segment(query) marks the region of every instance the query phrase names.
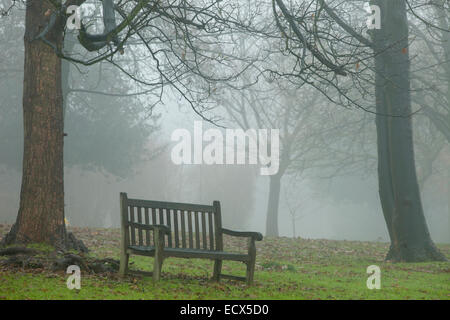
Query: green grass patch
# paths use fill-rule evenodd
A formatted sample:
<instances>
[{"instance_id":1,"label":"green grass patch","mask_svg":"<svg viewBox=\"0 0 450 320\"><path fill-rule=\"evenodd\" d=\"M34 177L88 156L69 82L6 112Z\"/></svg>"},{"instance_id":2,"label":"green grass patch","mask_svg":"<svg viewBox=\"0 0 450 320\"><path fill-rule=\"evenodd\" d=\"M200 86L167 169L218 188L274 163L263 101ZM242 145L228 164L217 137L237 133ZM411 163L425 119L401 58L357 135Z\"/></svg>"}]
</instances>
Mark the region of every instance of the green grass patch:
<instances>
[{"instance_id":1,"label":"green grass patch","mask_svg":"<svg viewBox=\"0 0 450 320\"><path fill-rule=\"evenodd\" d=\"M424 263L391 263L383 261L389 245L385 243L348 241L314 240L279 238L268 238L257 244L257 262L254 286L248 287L243 283L230 280L226 280L216 283L209 280L212 275L213 263L208 260L167 258L164 263L161 282L155 283L148 277L129 276L123 279L114 274L106 276L82 274L81 290L69 290L66 286L68 275L62 272L56 273L43 270L25 270L18 268L13 270L0 267L0 299L143 299L147 300L164 299L441 299L450 300L450 266L448 262ZM73 229L77 236L82 239L91 250L90 256L101 258L109 257L118 259L119 230L105 229ZM381 268L381 290L369 290L366 286L368 275L366 271L367 267L374 264ZM147 257L131 256L131 269L152 271L153 259ZM235 275L245 275L245 265L241 263L224 261L223 273ZM225 237L225 247L233 251L242 251L246 249L245 241ZM437 245L445 255L450 259L450 245Z\"/></svg>"}]
</instances>

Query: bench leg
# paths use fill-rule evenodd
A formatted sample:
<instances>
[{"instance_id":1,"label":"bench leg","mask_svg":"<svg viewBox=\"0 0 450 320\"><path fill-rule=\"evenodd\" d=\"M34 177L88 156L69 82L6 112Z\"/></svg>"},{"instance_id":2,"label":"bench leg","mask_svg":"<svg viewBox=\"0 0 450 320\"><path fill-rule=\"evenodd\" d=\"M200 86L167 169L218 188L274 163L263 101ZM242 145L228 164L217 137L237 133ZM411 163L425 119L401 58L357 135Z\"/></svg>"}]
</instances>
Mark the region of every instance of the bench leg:
<instances>
[{"instance_id":1,"label":"bench leg","mask_svg":"<svg viewBox=\"0 0 450 320\"><path fill-rule=\"evenodd\" d=\"M215 260L214 263L213 280L216 281L220 281L220 277L222 266L222 260Z\"/></svg>"},{"instance_id":2,"label":"bench leg","mask_svg":"<svg viewBox=\"0 0 450 320\"><path fill-rule=\"evenodd\" d=\"M247 263L246 281L247 285L252 285L253 283L254 273L255 265L255 261L254 260Z\"/></svg>"},{"instance_id":3,"label":"bench leg","mask_svg":"<svg viewBox=\"0 0 450 320\"><path fill-rule=\"evenodd\" d=\"M162 267L163 262L163 258L164 257L160 256L159 257L155 255L153 271L152 275L153 277L153 281L155 281L156 282L160 280Z\"/></svg>"},{"instance_id":4,"label":"bench leg","mask_svg":"<svg viewBox=\"0 0 450 320\"><path fill-rule=\"evenodd\" d=\"M252 237L250 240L249 238L249 247L248 252L250 259L247 263L247 267L246 278L247 285L251 285L253 282L254 274L256 259L256 250L255 241Z\"/></svg>"},{"instance_id":5,"label":"bench leg","mask_svg":"<svg viewBox=\"0 0 450 320\"><path fill-rule=\"evenodd\" d=\"M128 272L129 254L124 253L122 254L121 255L120 262L119 275L123 277Z\"/></svg>"},{"instance_id":6,"label":"bench leg","mask_svg":"<svg viewBox=\"0 0 450 320\"><path fill-rule=\"evenodd\" d=\"M162 233L157 229L155 230L154 231L154 239L156 246L154 260L153 277L153 281L155 282L159 281L159 280L161 276L161 272L164 256L163 257L164 243L164 234Z\"/></svg>"}]
</instances>

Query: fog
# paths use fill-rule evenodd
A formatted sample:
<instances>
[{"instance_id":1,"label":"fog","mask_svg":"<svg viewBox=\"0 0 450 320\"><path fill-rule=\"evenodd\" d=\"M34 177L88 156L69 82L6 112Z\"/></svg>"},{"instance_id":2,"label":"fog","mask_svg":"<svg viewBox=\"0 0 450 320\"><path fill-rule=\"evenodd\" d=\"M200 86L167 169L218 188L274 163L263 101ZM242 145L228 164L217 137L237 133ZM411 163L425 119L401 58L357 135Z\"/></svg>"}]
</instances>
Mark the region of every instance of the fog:
<instances>
[{"instance_id":1,"label":"fog","mask_svg":"<svg viewBox=\"0 0 450 320\"><path fill-rule=\"evenodd\" d=\"M253 230L265 233L269 196L270 176L260 175L260 164L188 165L175 165L170 157L175 143L171 138L173 132L178 129L193 131L194 121L203 121L204 128L216 128L222 132L227 128L279 129L282 135L281 151L287 150L286 143L293 136L295 153L292 164L282 175L278 211L279 236L296 237L390 242L379 198L376 155L375 116L359 108L342 108L311 89L279 80L279 86L274 86L270 80L256 86L253 92L233 93L229 86L217 84L209 93L210 102L199 114L173 89L144 93L145 87L120 73L105 61L90 68L71 64L68 81L71 90L65 103L65 214L70 227L84 227L119 228L119 192L126 192L130 198L208 204L215 200L222 202L223 226L241 230ZM0 85L0 223L14 224L19 208L23 144L22 105L23 57L23 43L11 39L22 39L23 26L14 23L14 28L8 32L2 32L1 46L15 49L13 54L5 49L0 57L0 70L4 70ZM420 186L425 215L432 238L437 242L449 242L450 210L450 168L449 145L424 116L414 117L416 158L419 178L426 176ZM440 146L430 166L427 161L435 142ZM411 50L425 58L425 44L419 44ZM248 115L242 111L250 105L256 113ZM3 29L8 18L11 24L20 14L3 19ZM249 71L244 82L252 82L253 71ZM283 135L293 127L296 135ZM426 65L434 63L421 58ZM272 114L262 113L263 108ZM349 93L359 94L357 89ZM143 94L130 95L136 91ZM336 91L329 96L336 97Z\"/></svg>"},{"instance_id":2,"label":"fog","mask_svg":"<svg viewBox=\"0 0 450 320\"><path fill-rule=\"evenodd\" d=\"M265 230L268 193L268 177L258 175L258 166L232 165L219 166L201 165L174 165L170 159L170 147L154 159L142 161L135 166L127 177L118 177L106 172L95 169L88 170L78 166L65 167L65 205L66 215L70 226L87 227L118 228L120 224L119 207L119 192L127 192L129 197L156 200L209 204L214 200L221 200L224 226L245 230L253 230L261 232ZM281 191L279 212L279 228L280 236L293 237L292 217L288 203L297 208L295 220L296 236L303 238L320 238L340 240L389 241L388 235L379 202L376 172L374 171L366 175L348 176L330 179L309 179L295 185L295 178L285 177L285 185ZM446 199L432 196L435 191L431 186L425 190L423 198L427 221L434 241L448 243L448 204ZM0 189L1 208L0 223L13 224L16 218L19 201L21 175L15 170L8 170L4 168L1 172ZM178 128L186 128L192 130L193 121L199 119L187 109L182 110L175 104L161 110L162 116L160 122L164 124L158 130L158 143L172 145L169 134ZM144 149L141 154L135 154L139 158L152 158L152 152ZM21 151L18 145L14 151L19 159ZM89 150L96 153L97 147L93 143ZM108 154L99 154L99 158L103 158L107 161ZM65 141L70 148L70 138ZM69 131L69 137L77 133ZM154 143L150 139L146 142L150 145Z\"/></svg>"}]
</instances>

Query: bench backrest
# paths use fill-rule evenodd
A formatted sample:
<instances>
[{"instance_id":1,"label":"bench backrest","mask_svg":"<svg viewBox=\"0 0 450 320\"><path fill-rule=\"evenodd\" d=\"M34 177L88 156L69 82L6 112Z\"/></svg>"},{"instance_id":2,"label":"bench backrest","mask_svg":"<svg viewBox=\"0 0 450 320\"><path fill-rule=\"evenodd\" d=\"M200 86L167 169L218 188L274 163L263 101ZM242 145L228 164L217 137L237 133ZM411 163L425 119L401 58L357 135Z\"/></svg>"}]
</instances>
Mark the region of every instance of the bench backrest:
<instances>
[{"instance_id":1,"label":"bench backrest","mask_svg":"<svg viewBox=\"0 0 450 320\"><path fill-rule=\"evenodd\" d=\"M135 199L129 199L126 193L120 193L121 205L121 212L122 232L125 232L125 239L126 245L153 246L153 237L150 231L139 227L139 224L147 225L160 224L169 226L172 232L165 237L165 246L172 248L185 248L223 251L223 246L220 201L214 201L212 205L205 205L156 201Z\"/></svg>"}]
</instances>

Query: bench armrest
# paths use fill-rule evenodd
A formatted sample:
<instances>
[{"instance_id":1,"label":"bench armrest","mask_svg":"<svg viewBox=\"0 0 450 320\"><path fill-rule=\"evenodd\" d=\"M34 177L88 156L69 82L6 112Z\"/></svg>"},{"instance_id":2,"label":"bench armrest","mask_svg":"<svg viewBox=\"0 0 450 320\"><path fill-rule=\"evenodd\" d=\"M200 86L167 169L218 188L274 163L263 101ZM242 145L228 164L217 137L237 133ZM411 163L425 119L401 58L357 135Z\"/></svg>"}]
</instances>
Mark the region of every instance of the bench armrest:
<instances>
[{"instance_id":1,"label":"bench armrest","mask_svg":"<svg viewBox=\"0 0 450 320\"><path fill-rule=\"evenodd\" d=\"M149 225L135 222L128 222L128 225L132 227L135 227L139 229L146 230L154 230L158 229L164 233L169 234L170 234L171 230L170 230L169 226L160 224Z\"/></svg>"},{"instance_id":2,"label":"bench armrest","mask_svg":"<svg viewBox=\"0 0 450 320\"><path fill-rule=\"evenodd\" d=\"M262 234L258 232L240 231L234 231L229 229L223 228L221 228L222 233L232 236L241 237L246 237L254 239L258 241L260 241L263 239L263 235Z\"/></svg>"}]
</instances>

